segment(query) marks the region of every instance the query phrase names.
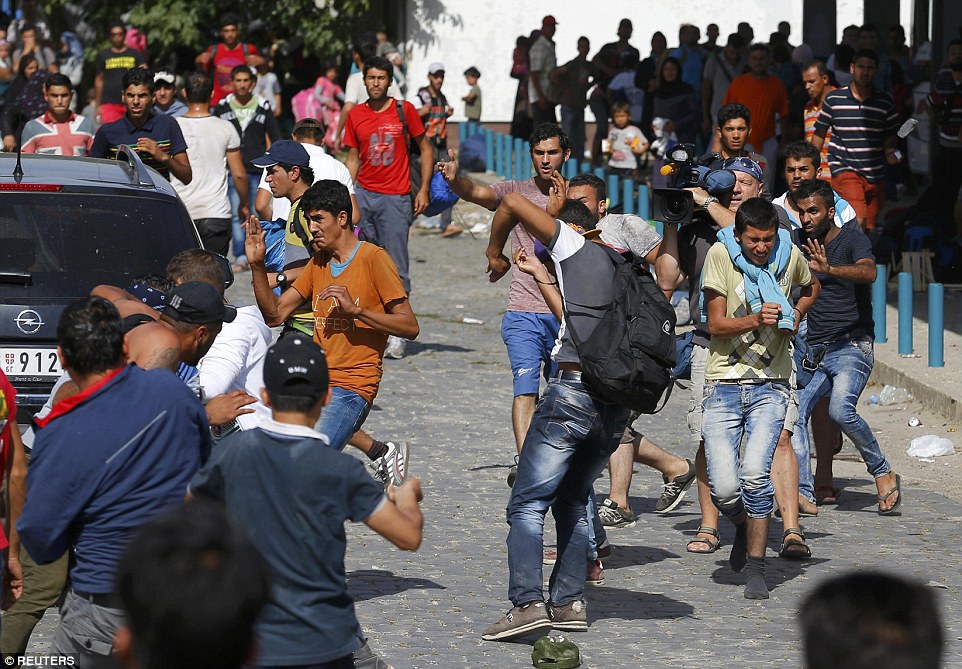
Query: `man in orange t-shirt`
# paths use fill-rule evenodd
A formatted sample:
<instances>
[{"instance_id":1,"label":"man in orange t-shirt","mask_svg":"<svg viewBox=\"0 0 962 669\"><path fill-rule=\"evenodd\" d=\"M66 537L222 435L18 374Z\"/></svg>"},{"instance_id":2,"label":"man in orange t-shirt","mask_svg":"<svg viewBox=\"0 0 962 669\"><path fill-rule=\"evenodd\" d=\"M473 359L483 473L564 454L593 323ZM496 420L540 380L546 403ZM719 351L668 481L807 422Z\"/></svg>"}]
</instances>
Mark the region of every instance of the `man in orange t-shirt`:
<instances>
[{"instance_id":1,"label":"man in orange t-shirt","mask_svg":"<svg viewBox=\"0 0 962 669\"><path fill-rule=\"evenodd\" d=\"M309 304L315 316L314 339L325 351L333 396L314 429L327 436L328 445L341 451L367 417L381 380L383 355L389 334L412 341L419 334L419 326L394 262L385 250L367 242L358 241L353 232L351 197L346 187L335 180L319 180L301 196L300 205L307 221L310 234L312 259L287 291L277 297L269 284L264 261L266 249L263 232L256 217L249 221L246 248L251 268L255 300L269 326L281 324L304 304ZM374 461L387 457L388 474L397 485L403 480L406 455L394 449L386 450L382 442L354 444Z\"/></svg>"},{"instance_id":2,"label":"man in orange t-shirt","mask_svg":"<svg viewBox=\"0 0 962 669\"><path fill-rule=\"evenodd\" d=\"M722 105L738 101L750 110L752 123L749 141L756 151L765 156L769 165L776 166L779 151L786 135L788 116L788 98L787 93L780 79L769 74L770 54L767 46L763 44L755 44L750 48L748 58L749 72L732 80ZM766 187L771 191L771 179L776 170L772 169L766 172ZM776 137L776 117L781 120L781 144Z\"/></svg>"}]
</instances>

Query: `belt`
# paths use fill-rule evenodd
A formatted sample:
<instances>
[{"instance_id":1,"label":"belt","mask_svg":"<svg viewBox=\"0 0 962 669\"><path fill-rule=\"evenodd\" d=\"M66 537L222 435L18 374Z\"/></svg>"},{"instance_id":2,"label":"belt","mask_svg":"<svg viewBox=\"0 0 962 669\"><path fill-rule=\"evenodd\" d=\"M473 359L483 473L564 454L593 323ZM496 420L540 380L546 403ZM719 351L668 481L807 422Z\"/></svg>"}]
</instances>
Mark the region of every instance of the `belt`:
<instances>
[{"instance_id":1,"label":"belt","mask_svg":"<svg viewBox=\"0 0 962 669\"><path fill-rule=\"evenodd\" d=\"M123 607L119 594L115 593L87 593L71 588L71 592L76 596L87 601L96 606L115 609L122 609Z\"/></svg>"},{"instance_id":2,"label":"belt","mask_svg":"<svg viewBox=\"0 0 962 669\"><path fill-rule=\"evenodd\" d=\"M565 370L561 369L556 372L553 378L560 380L578 382L579 384L582 380L582 372L578 371Z\"/></svg>"}]
</instances>

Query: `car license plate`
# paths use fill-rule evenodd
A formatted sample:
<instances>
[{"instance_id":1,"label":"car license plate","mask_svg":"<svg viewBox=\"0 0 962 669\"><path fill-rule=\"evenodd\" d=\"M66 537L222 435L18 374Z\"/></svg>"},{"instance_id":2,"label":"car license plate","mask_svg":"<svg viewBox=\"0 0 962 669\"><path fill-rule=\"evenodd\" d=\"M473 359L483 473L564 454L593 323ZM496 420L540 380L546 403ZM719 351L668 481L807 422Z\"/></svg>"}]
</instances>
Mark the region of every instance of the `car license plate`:
<instances>
[{"instance_id":1,"label":"car license plate","mask_svg":"<svg viewBox=\"0 0 962 669\"><path fill-rule=\"evenodd\" d=\"M0 352L0 363L5 374L12 377L38 377L59 378L62 374L63 370L60 364L56 348L2 348Z\"/></svg>"}]
</instances>

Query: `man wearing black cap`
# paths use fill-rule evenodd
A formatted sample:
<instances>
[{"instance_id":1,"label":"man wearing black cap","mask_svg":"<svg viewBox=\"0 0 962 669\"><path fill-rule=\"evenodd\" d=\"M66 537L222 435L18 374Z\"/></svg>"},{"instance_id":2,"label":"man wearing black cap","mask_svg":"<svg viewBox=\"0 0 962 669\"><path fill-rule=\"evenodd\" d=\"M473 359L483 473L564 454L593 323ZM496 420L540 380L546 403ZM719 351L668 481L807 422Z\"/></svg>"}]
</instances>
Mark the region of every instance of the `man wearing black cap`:
<instances>
[{"instance_id":1,"label":"man wearing black cap","mask_svg":"<svg viewBox=\"0 0 962 669\"><path fill-rule=\"evenodd\" d=\"M258 665L349 667L372 653L361 631L346 584L344 558L346 547L343 525L345 521L362 522L402 550L416 551L421 542L423 519L419 506L422 496L419 480L411 479L385 493L354 458L323 447L325 437L313 429L331 397L327 364L322 348L306 336L296 332L278 341L266 354L262 399L272 410L272 418L263 420L259 428L230 435L190 482L190 495L223 501L230 516L244 519L244 526L270 566L273 578L272 597L256 626Z\"/></svg>"},{"instance_id":2,"label":"man wearing black cap","mask_svg":"<svg viewBox=\"0 0 962 669\"><path fill-rule=\"evenodd\" d=\"M72 548L71 585L61 610L61 623L53 640L53 654L74 656L79 667L113 666L111 655L115 631L124 621L113 580L118 560L133 530L182 502L189 480L210 453L210 434L203 408L179 379L163 370L146 371L124 363L122 322L116 308L109 301L93 296L65 308L58 326L59 355L80 393L60 403L40 422L27 479L27 499L17 525L22 544L38 564L52 563ZM194 302L186 293L177 303L183 317L209 320L208 305Z\"/></svg>"}]
</instances>

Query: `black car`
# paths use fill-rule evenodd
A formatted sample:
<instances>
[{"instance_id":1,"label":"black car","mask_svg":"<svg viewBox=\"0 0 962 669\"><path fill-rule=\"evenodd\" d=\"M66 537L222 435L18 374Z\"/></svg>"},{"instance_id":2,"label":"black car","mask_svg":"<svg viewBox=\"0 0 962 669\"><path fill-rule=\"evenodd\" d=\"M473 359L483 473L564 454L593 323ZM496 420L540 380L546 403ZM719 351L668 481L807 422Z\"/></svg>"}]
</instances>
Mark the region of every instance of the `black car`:
<instances>
[{"instance_id":1,"label":"black car","mask_svg":"<svg viewBox=\"0 0 962 669\"><path fill-rule=\"evenodd\" d=\"M33 155L22 155L22 178L15 177L17 155L0 154L0 366L17 391L18 422L26 422L44 403L61 371L56 350L56 329L62 309L101 283L125 287L133 277L148 272L162 273L170 257L185 249L202 245L191 218L169 182L154 171L146 168L134 152L124 148L116 160Z\"/></svg>"}]
</instances>

